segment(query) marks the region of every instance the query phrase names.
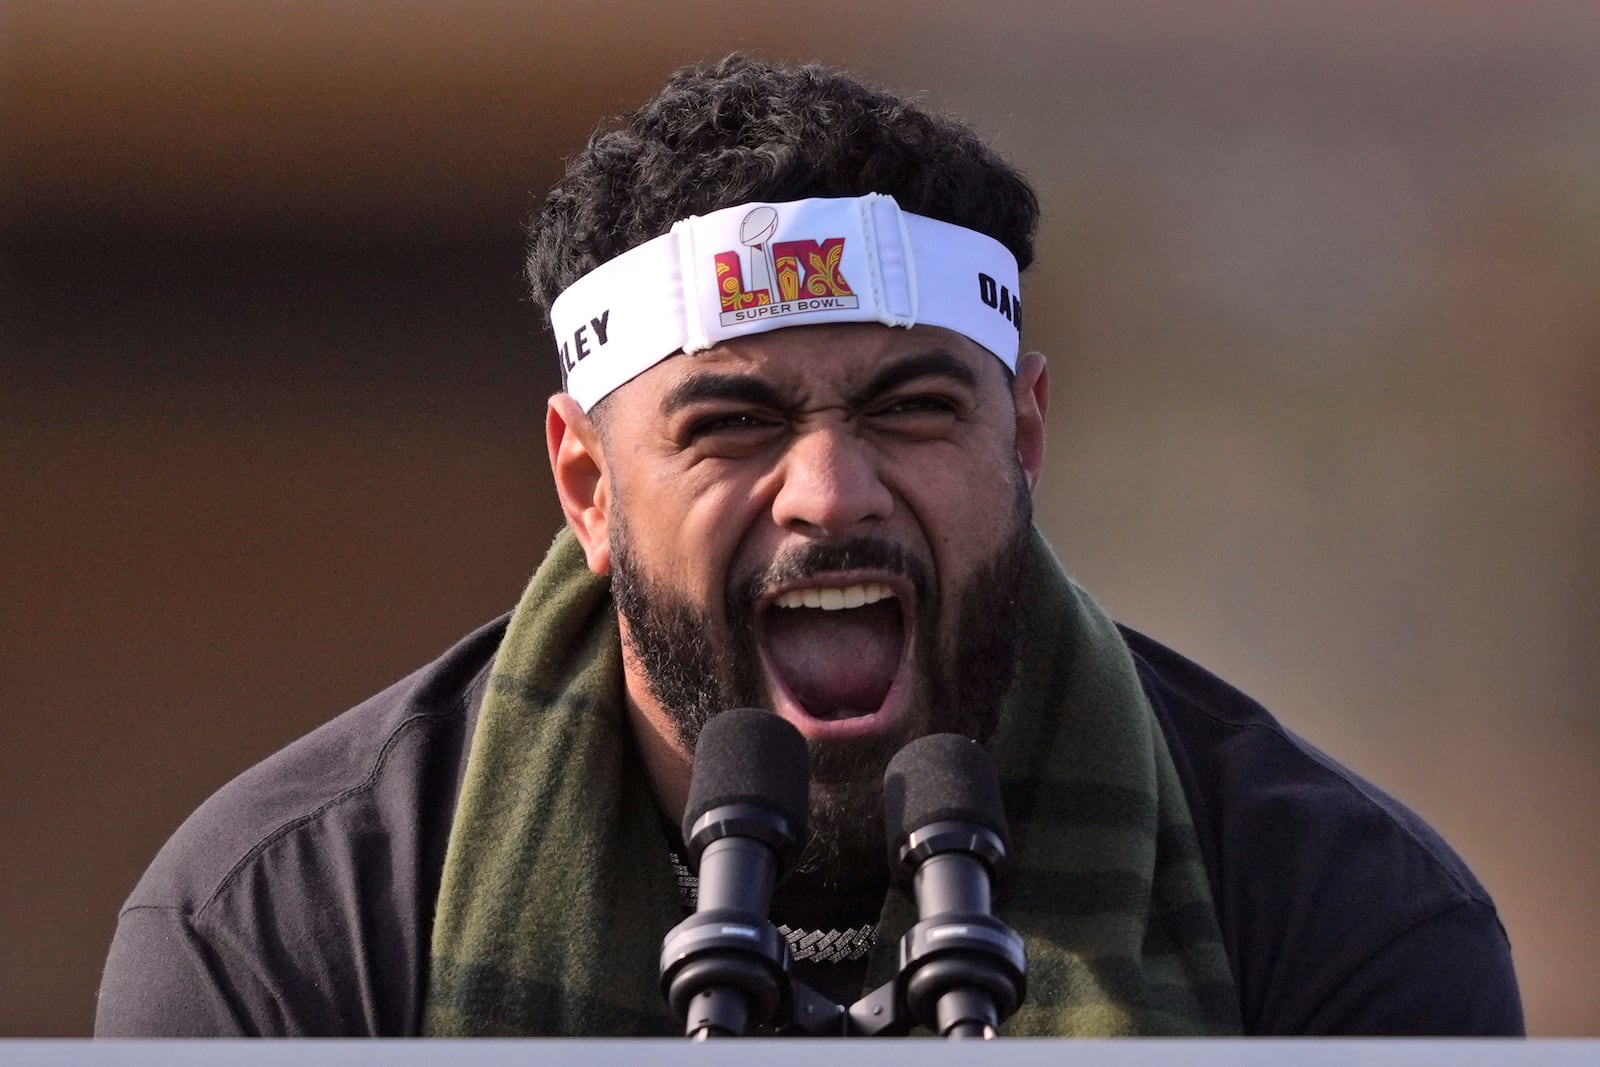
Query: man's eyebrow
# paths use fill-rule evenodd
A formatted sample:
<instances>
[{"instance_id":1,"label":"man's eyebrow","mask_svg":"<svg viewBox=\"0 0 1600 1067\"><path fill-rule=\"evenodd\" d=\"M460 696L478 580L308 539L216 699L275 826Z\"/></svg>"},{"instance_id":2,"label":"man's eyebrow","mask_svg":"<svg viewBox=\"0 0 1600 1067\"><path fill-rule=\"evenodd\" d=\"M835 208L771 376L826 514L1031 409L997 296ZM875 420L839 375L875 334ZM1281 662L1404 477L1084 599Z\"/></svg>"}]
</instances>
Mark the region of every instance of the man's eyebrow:
<instances>
[{"instance_id":1,"label":"man's eyebrow","mask_svg":"<svg viewBox=\"0 0 1600 1067\"><path fill-rule=\"evenodd\" d=\"M947 349L936 348L899 359L883 367L865 385L851 392L848 403L853 407L863 406L879 395L909 381L929 376L949 378L970 389L977 389L978 377L969 364Z\"/></svg>"},{"instance_id":2,"label":"man's eyebrow","mask_svg":"<svg viewBox=\"0 0 1600 1067\"><path fill-rule=\"evenodd\" d=\"M698 402L713 400L732 401L768 407L784 407L787 401L784 394L769 382L757 377L735 374L706 373L687 377L672 388L661 401L661 414L670 416L680 409Z\"/></svg>"}]
</instances>

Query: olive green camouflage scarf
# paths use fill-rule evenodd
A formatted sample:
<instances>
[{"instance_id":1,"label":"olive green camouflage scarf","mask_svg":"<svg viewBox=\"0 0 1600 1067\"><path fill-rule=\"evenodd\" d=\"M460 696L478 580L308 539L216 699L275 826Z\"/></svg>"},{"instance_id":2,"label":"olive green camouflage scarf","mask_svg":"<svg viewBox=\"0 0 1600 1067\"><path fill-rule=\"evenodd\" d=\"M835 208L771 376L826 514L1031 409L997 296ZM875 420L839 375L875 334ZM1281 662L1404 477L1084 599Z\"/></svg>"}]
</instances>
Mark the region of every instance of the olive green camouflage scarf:
<instances>
[{"instance_id":1,"label":"olive green camouflage scarf","mask_svg":"<svg viewBox=\"0 0 1600 1067\"><path fill-rule=\"evenodd\" d=\"M563 530L518 605L496 658L472 746L448 849L433 936L424 1030L435 1035L664 1036L681 1033L656 986L660 940L683 916L662 822L625 718L619 638L608 582L589 573L574 536ZM991 746L1001 772L1014 849L995 913L1024 936L1029 958L1027 1001L1000 1030L1005 1035L1223 1034L1239 1031L1237 1000L1189 813L1170 756L1116 626L1063 572L1042 539L1036 535L1025 599L1023 667ZM910 894L898 888L887 893L870 967L869 989L894 976L898 938L917 920Z\"/></svg>"}]
</instances>

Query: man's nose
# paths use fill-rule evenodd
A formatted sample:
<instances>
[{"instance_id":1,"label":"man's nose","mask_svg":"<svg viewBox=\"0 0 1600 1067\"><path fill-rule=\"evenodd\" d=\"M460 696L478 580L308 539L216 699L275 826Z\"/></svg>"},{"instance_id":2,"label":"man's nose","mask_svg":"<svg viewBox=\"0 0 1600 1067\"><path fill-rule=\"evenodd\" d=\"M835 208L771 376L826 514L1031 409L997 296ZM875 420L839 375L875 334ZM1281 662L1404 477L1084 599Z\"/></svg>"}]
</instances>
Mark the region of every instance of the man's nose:
<instances>
[{"instance_id":1,"label":"man's nose","mask_svg":"<svg viewBox=\"0 0 1600 1067\"><path fill-rule=\"evenodd\" d=\"M798 435L786 451L781 472L782 481L773 502L773 518L782 528L833 539L858 532L861 526L887 518L894 508L894 498L881 478L880 459L875 450L846 427L827 427L809 430Z\"/></svg>"}]
</instances>

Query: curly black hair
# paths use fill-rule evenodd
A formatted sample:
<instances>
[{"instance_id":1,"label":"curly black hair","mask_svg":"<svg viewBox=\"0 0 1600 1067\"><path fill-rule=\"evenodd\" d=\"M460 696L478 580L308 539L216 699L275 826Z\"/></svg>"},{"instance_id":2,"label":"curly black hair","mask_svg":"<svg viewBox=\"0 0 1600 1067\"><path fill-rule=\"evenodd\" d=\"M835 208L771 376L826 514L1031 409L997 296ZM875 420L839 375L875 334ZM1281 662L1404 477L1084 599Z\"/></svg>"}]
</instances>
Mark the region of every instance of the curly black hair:
<instances>
[{"instance_id":1,"label":"curly black hair","mask_svg":"<svg viewBox=\"0 0 1600 1067\"><path fill-rule=\"evenodd\" d=\"M526 275L534 298L546 310L563 290L596 266L667 231L679 219L750 201L780 202L811 197L841 197L876 192L892 195L904 210L985 233L1008 247L1024 270L1030 265L1039 210L1036 195L1025 179L964 124L932 114L906 99L864 85L847 75L815 64L785 69L736 53L713 65L695 65L678 70L654 99L593 135L530 221Z\"/></svg>"}]
</instances>

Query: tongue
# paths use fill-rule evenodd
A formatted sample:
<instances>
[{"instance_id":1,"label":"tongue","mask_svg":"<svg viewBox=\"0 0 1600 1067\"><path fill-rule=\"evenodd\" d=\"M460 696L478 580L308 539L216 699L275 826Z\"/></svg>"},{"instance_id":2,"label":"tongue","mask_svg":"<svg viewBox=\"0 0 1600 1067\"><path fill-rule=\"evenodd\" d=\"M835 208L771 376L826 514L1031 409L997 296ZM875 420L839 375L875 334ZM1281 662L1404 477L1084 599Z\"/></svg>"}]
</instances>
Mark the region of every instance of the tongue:
<instances>
[{"instance_id":1,"label":"tongue","mask_svg":"<svg viewBox=\"0 0 1600 1067\"><path fill-rule=\"evenodd\" d=\"M859 608L834 611L807 608L769 610L764 621L769 658L782 680L810 715L823 719L848 714L869 714L881 707L899 667L903 637L900 608L892 599Z\"/></svg>"}]
</instances>

